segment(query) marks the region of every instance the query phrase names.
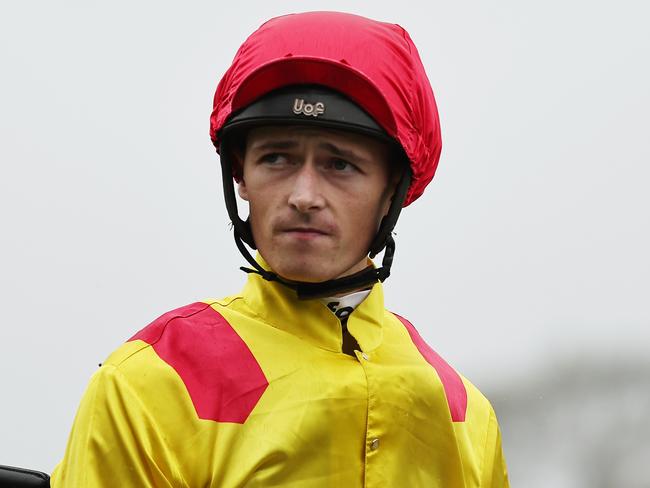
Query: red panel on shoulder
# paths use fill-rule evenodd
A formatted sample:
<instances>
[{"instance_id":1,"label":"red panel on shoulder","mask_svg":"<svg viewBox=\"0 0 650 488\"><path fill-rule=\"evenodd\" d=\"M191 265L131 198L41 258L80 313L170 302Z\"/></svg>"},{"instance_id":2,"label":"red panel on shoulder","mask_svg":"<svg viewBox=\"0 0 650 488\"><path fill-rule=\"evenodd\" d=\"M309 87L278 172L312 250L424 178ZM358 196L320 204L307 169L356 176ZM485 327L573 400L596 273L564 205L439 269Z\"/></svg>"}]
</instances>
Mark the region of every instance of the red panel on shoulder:
<instances>
[{"instance_id":1,"label":"red panel on shoulder","mask_svg":"<svg viewBox=\"0 0 650 488\"><path fill-rule=\"evenodd\" d=\"M161 359L171 366L178 374L187 388L199 418L221 422L244 423L268 386L268 381L251 351L223 316L206 303L195 303L164 314L132 337L129 341L139 339L151 345Z\"/></svg>"},{"instance_id":2,"label":"red panel on shoulder","mask_svg":"<svg viewBox=\"0 0 650 488\"><path fill-rule=\"evenodd\" d=\"M403 324L407 330L413 342L426 361L435 369L443 385L451 416L452 422L461 422L465 421L467 406L467 393L461 378L455 370L443 359L424 341L415 328L408 320L396 314L394 314Z\"/></svg>"}]
</instances>

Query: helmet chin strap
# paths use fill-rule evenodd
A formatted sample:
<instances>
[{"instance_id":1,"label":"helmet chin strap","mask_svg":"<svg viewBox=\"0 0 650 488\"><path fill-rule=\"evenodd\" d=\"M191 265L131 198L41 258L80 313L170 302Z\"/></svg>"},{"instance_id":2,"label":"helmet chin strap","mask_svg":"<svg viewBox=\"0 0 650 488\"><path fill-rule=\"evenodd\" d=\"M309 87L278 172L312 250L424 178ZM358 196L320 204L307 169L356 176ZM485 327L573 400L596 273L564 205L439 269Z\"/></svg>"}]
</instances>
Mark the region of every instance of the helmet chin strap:
<instances>
[{"instance_id":1,"label":"helmet chin strap","mask_svg":"<svg viewBox=\"0 0 650 488\"><path fill-rule=\"evenodd\" d=\"M334 279L321 282L302 282L289 280L271 271L265 270L253 257L246 247L245 243L255 250L256 248L249 219L245 221L239 217L234 187L231 154L223 141L219 150L222 168L222 180L227 211L232 222L235 242L242 256L251 264L252 268L240 267L244 272L258 274L267 281L275 281L295 291L300 299L309 299L333 295L362 289L384 281L389 277L395 250L395 243L392 237L392 232L397 221L411 181L411 173L410 168L406 167L395 190L388 212L383 218L368 251L371 259L385 248L381 268L375 268L370 266L363 270L353 274Z\"/></svg>"},{"instance_id":2,"label":"helmet chin strap","mask_svg":"<svg viewBox=\"0 0 650 488\"><path fill-rule=\"evenodd\" d=\"M295 291L301 300L323 297L362 289L375 284L379 281L383 282L389 276L395 249L395 243L390 235L387 241L381 268L375 268L370 266L363 270L353 274L334 279L321 282L303 282L288 280L273 272L264 269L252 256L237 233L234 234L236 244L243 257L255 268L239 267L244 272L258 274L267 281L275 281Z\"/></svg>"}]
</instances>

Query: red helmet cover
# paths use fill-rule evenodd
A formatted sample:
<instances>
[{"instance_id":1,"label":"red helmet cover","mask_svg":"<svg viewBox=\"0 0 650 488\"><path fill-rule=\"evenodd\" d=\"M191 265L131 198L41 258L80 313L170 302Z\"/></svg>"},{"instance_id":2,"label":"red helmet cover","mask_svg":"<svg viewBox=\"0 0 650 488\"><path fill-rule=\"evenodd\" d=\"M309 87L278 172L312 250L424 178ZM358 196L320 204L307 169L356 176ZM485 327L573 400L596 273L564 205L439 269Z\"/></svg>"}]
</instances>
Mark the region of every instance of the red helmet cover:
<instances>
[{"instance_id":1,"label":"red helmet cover","mask_svg":"<svg viewBox=\"0 0 650 488\"><path fill-rule=\"evenodd\" d=\"M237 52L231 65L220 81L215 94L210 129L210 137L218 147L220 130L231 114L272 90L293 84L317 84L327 86L344 94L363 108L393 137L401 144L410 162L413 178L403 206L408 205L420 196L433 177L439 160L442 145L438 112L432 89L416 48L407 32L399 25L380 22L351 14L335 12L308 12L277 17L266 22L245 41Z\"/></svg>"}]
</instances>

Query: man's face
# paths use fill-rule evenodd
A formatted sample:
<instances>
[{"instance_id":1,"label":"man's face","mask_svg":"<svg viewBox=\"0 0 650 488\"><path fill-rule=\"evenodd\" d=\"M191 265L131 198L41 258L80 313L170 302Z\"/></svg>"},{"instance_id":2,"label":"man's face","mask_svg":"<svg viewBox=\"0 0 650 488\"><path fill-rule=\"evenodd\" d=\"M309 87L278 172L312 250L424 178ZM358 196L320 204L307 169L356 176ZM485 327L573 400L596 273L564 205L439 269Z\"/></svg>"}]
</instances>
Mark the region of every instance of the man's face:
<instances>
[{"instance_id":1,"label":"man's face","mask_svg":"<svg viewBox=\"0 0 650 488\"><path fill-rule=\"evenodd\" d=\"M387 213L395 186L389 166L389 153L387 145L372 138L347 132L298 126L284 127L258 127L249 132L243 157L243 177L237 192L250 205L250 220L255 241L258 249L273 271L290 280L316 282L337 278L362 270L367 266L366 257L370 243L375 235L382 217Z\"/></svg>"}]
</instances>

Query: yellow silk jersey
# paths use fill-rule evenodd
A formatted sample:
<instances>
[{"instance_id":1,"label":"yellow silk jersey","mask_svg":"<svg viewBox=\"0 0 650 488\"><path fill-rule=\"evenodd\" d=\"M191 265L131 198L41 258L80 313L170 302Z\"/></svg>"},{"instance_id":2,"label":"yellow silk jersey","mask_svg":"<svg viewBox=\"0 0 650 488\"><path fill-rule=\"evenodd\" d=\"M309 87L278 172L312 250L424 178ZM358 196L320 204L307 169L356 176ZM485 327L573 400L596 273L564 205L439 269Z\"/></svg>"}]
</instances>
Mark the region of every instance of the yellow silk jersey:
<instances>
[{"instance_id":1,"label":"yellow silk jersey","mask_svg":"<svg viewBox=\"0 0 650 488\"><path fill-rule=\"evenodd\" d=\"M433 351L406 319L384 310L382 285L378 283L348 318L347 328L360 346L353 356L342 353L341 321L318 300L299 301L293 291L251 273L242 293L222 299L195 303L163 315L134 336L107 359L92 378L75 418L65 456L52 475L52 487L291 487L384 488L389 487L500 488L508 486L497 421L492 407L480 392Z\"/></svg>"}]
</instances>

